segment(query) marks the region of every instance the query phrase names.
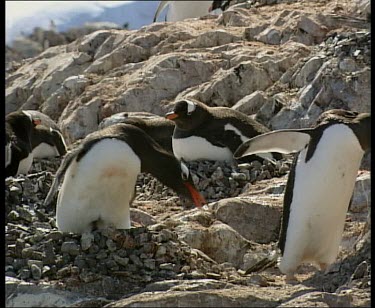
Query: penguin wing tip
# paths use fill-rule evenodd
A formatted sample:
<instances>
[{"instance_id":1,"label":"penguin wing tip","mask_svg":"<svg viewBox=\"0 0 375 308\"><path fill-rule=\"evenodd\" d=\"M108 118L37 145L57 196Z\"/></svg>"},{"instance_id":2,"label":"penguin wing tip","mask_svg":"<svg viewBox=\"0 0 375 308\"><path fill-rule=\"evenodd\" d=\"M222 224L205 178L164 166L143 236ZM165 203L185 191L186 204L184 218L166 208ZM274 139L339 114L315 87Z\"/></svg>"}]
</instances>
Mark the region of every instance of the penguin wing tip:
<instances>
[{"instance_id":1,"label":"penguin wing tip","mask_svg":"<svg viewBox=\"0 0 375 308\"><path fill-rule=\"evenodd\" d=\"M234 158L237 159L241 158L244 154L246 150L248 147L247 143L246 142L242 144L237 148L237 149L233 155Z\"/></svg>"},{"instance_id":2,"label":"penguin wing tip","mask_svg":"<svg viewBox=\"0 0 375 308\"><path fill-rule=\"evenodd\" d=\"M48 207L51 203L51 197L49 196L47 196L43 203L43 206Z\"/></svg>"}]
</instances>

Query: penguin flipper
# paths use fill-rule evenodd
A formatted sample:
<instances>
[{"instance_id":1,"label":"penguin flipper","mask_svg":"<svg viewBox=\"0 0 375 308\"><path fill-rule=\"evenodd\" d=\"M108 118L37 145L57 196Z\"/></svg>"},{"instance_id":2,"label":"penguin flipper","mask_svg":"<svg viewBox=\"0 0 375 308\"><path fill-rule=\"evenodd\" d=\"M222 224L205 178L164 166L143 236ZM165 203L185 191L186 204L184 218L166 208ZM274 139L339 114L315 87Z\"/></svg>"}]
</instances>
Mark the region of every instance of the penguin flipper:
<instances>
[{"instance_id":1,"label":"penguin flipper","mask_svg":"<svg viewBox=\"0 0 375 308\"><path fill-rule=\"evenodd\" d=\"M310 140L310 134L313 129L285 129L270 132L254 137L240 145L234 154L234 158L238 159L244 156L253 154L269 152L276 152L286 154L298 152L304 148L308 144Z\"/></svg>"},{"instance_id":2,"label":"penguin flipper","mask_svg":"<svg viewBox=\"0 0 375 308\"><path fill-rule=\"evenodd\" d=\"M54 196L63 177L65 173L65 172L71 163L73 159L77 156L78 152L79 151L74 151L72 152L68 152L64 158L59 168L56 173L55 177L53 181L49 191L44 202L44 206L48 206L51 203Z\"/></svg>"},{"instance_id":3,"label":"penguin flipper","mask_svg":"<svg viewBox=\"0 0 375 308\"><path fill-rule=\"evenodd\" d=\"M160 2L154 16L153 22L157 22L156 21L159 15L163 10L169 3L171 1L160 1Z\"/></svg>"}]
</instances>

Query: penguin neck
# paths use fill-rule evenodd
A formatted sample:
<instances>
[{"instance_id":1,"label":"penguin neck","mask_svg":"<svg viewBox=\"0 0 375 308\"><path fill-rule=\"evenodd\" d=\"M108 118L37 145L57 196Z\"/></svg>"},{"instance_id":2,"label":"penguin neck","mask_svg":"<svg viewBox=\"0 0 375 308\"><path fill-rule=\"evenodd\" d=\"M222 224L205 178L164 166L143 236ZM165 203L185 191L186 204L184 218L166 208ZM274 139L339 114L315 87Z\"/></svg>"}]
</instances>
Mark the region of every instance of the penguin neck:
<instances>
[{"instance_id":1,"label":"penguin neck","mask_svg":"<svg viewBox=\"0 0 375 308\"><path fill-rule=\"evenodd\" d=\"M362 118L358 119L357 123L349 124L349 126L353 131L357 138L363 150L363 151L367 151L371 149L371 117L364 114Z\"/></svg>"},{"instance_id":2,"label":"penguin neck","mask_svg":"<svg viewBox=\"0 0 375 308\"><path fill-rule=\"evenodd\" d=\"M155 149L155 153L152 154L154 159L152 162L146 160L142 161L142 171L150 173L165 185L172 189L177 193L181 194L188 197L190 196L187 189L183 183L181 176L181 169L178 160L171 154L161 149Z\"/></svg>"},{"instance_id":3,"label":"penguin neck","mask_svg":"<svg viewBox=\"0 0 375 308\"><path fill-rule=\"evenodd\" d=\"M190 120L189 127L187 130L192 131L199 127L200 127L211 120L212 116L206 106L198 105L196 110L193 112L192 117Z\"/></svg>"}]
</instances>

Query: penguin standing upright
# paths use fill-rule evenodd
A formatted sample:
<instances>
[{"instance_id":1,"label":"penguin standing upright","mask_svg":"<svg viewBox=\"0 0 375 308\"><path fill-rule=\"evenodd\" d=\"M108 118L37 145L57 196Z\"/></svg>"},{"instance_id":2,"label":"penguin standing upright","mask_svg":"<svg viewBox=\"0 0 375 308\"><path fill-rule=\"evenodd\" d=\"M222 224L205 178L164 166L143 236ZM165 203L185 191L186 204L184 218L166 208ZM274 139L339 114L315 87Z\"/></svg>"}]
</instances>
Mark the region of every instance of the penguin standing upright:
<instances>
[{"instance_id":1,"label":"penguin standing upright","mask_svg":"<svg viewBox=\"0 0 375 308\"><path fill-rule=\"evenodd\" d=\"M174 104L173 111L167 113L165 117L175 123L175 127L172 139L172 144L174 155L178 158L187 161L204 160L233 161L233 154L238 147L244 142L253 137L269 131L265 126L242 113L236 110L225 107L210 107L196 100L188 98L178 101ZM279 159L283 156L277 153L275 154L264 153L256 155L258 160L269 159Z\"/></svg>"},{"instance_id":2,"label":"penguin standing upright","mask_svg":"<svg viewBox=\"0 0 375 308\"><path fill-rule=\"evenodd\" d=\"M160 1L160 2L154 16L154 21L155 23L158 17L165 7L169 5L169 8L166 17L166 22L171 22L180 21L189 18L194 18L199 17L210 14L210 9L212 6L213 1Z\"/></svg>"},{"instance_id":3,"label":"penguin standing upright","mask_svg":"<svg viewBox=\"0 0 375 308\"><path fill-rule=\"evenodd\" d=\"M204 199L195 188L189 170L185 164L179 161L170 153L164 150L161 146L142 130L135 126L127 124L116 124L88 135L76 149L66 155L56 174L56 176L45 201L45 205L50 204L60 182L65 174L63 183L57 199L56 222L59 229L64 232L82 233L97 228L102 228L112 225L119 229L127 229L131 228L130 217L130 205L135 196L135 186L138 174L142 172L148 172L179 194L193 201L197 207L205 203Z\"/></svg>"},{"instance_id":4,"label":"penguin standing upright","mask_svg":"<svg viewBox=\"0 0 375 308\"><path fill-rule=\"evenodd\" d=\"M338 253L344 227L346 215L353 191L358 170L365 151L371 148L371 115L367 113L359 113L338 109L334 109L325 112L320 116L314 128L277 130L253 138L241 145L235 153L235 157L267 151L277 151L281 153L290 153L297 152L288 179L285 191L283 217L279 241L282 257L279 266L282 273L286 274L287 281L294 280L294 275L300 263L309 262L317 264L322 271L335 261Z\"/></svg>"}]
</instances>

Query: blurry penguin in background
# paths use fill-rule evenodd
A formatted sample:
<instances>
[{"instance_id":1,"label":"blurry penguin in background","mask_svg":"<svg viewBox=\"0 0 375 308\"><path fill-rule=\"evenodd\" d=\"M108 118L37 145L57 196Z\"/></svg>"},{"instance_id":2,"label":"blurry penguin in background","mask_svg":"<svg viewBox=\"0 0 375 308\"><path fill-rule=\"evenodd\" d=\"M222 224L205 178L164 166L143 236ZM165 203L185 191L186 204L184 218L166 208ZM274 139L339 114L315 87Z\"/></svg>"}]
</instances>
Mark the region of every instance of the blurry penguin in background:
<instances>
[{"instance_id":1,"label":"blurry penguin in background","mask_svg":"<svg viewBox=\"0 0 375 308\"><path fill-rule=\"evenodd\" d=\"M174 22L183 20L189 18L195 18L203 16L210 14L213 10L213 1L160 1L159 5L156 12L154 16L154 22L156 22L158 17L165 7L169 5L165 21L170 22Z\"/></svg>"},{"instance_id":2,"label":"blurry penguin in background","mask_svg":"<svg viewBox=\"0 0 375 308\"><path fill-rule=\"evenodd\" d=\"M27 174L32 164L34 158L42 158L59 156L63 156L66 152L66 145L63 137L56 123L46 115L38 111L32 110L23 110L9 113L6 117L6 133L5 158L6 176L15 176L19 174Z\"/></svg>"}]
</instances>

